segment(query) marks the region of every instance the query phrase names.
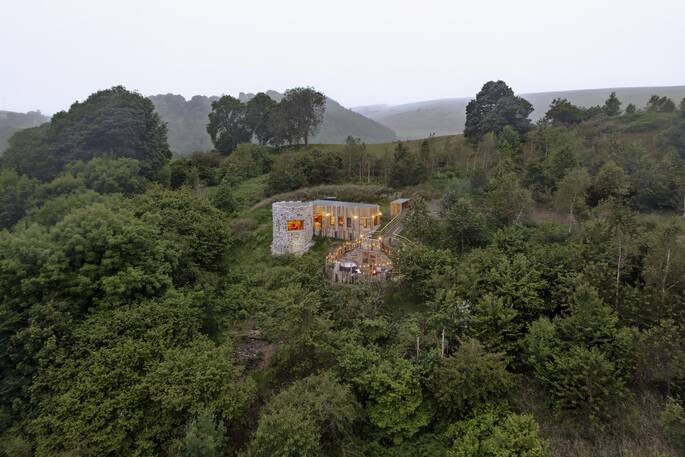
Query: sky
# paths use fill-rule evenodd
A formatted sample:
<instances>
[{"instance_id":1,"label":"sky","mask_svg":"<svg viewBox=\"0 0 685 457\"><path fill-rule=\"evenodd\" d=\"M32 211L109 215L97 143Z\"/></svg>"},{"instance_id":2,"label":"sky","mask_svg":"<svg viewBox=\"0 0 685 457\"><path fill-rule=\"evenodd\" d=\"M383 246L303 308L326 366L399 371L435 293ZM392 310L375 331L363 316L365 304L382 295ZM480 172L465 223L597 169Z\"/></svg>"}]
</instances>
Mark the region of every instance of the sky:
<instances>
[{"instance_id":1,"label":"sky","mask_svg":"<svg viewBox=\"0 0 685 457\"><path fill-rule=\"evenodd\" d=\"M312 86L348 107L375 104L398 104L432 99L473 96L487 80L503 79L518 93L595 88L680 85L685 84L685 1L681 0L450 0L241 0L0 0L0 110L23 111L38 109L47 114L63 110L97 90L120 84L146 95L162 93L217 95Z\"/></svg>"}]
</instances>

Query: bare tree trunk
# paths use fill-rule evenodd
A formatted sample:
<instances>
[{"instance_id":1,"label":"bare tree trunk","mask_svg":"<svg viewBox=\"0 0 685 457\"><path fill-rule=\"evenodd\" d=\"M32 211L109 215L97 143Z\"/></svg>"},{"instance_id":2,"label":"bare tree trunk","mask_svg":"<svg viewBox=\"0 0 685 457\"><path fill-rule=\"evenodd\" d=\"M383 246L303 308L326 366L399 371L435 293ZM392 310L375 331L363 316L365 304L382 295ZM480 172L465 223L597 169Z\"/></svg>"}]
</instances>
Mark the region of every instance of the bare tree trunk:
<instances>
[{"instance_id":1,"label":"bare tree trunk","mask_svg":"<svg viewBox=\"0 0 685 457\"><path fill-rule=\"evenodd\" d=\"M668 248L667 253L665 266L662 278L661 293L661 305L663 306L665 302L666 288L666 284L669 272L670 267L671 249L672 248Z\"/></svg>"},{"instance_id":2,"label":"bare tree trunk","mask_svg":"<svg viewBox=\"0 0 685 457\"><path fill-rule=\"evenodd\" d=\"M574 193L574 197L572 199L570 207L569 218L569 226L568 233L571 234L574 220L574 213L573 215L576 198L576 196Z\"/></svg>"},{"instance_id":3,"label":"bare tree trunk","mask_svg":"<svg viewBox=\"0 0 685 457\"><path fill-rule=\"evenodd\" d=\"M619 295L620 279L622 263L622 243L619 237L618 260L617 265L616 282L615 301L615 305L618 306Z\"/></svg>"},{"instance_id":4,"label":"bare tree trunk","mask_svg":"<svg viewBox=\"0 0 685 457\"><path fill-rule=\"evenodd\" d=\"M420 356L420 338L418 335L416 338L416 359L418 360Z\"/></svg>"},{"instance_id":5,"label":"bare tree trunk","mask_svg":"<svg viewBox=\"0 0 685 457\"><path fill-rule=\"evenodd\" d=\"M445 331L444 326L442 330L441 347L441 357L443 357L444 359L445 353Z\"/></svg>"}]
</instances>

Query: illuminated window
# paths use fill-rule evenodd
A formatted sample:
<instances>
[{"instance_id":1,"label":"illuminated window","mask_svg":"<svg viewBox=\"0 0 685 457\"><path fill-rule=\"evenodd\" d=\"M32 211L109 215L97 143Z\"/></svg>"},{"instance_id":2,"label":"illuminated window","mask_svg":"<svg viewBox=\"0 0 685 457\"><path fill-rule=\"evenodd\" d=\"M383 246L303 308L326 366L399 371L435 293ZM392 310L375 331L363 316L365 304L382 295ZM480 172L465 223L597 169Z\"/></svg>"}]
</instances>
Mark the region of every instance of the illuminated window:
<instances>
[{"instance_id":1,"label":"illuminated window","mask_svg":"<svg viewBox=\"0 0 685 457\"><path fill-rule=\"evenodd\" d=\"M368 228L369 220L368 218L363 218L363 226L364 228Z\"/></svg>"},{"instance_id":2,"label":"illuminated window","mask_svg":"<svg viewBox=\"0 0 685 457\"><path fill-rule=\"evenodd\" d=\"M330 216L329 221L329 225L334 226L335 226L335 216Z\"/></svg>"},{"instance_id":3,"label":"illuminated window","mask_svg":"<svg viewBox=\"0 0 685 457\"><path fill-rule=\"evenodd\" d=\"M287 230L290 231L295 231L304 230L304 220L288 220L287 223Z\"/></svg>"},{"instance_id":4,"label":"illuminated window","mask_svg":"<svg viewBox=\"0 0 685 457\"><path fill-rule=\"evenodd\" d=\"M344 226L344 217L339 217L338 220L338 225L340 226Z\"/></svg>"},{"instance_id":5,"label":"illuminated window","mask_svg":"<svg viewBox=\"0 0 685 457\"><path fill-rule=\"evenodd\" d=\"M374 225L378 225L380 221L379 218L379 216L374 216L373 219L373 223Z\"/></svg>"}]
</instances>

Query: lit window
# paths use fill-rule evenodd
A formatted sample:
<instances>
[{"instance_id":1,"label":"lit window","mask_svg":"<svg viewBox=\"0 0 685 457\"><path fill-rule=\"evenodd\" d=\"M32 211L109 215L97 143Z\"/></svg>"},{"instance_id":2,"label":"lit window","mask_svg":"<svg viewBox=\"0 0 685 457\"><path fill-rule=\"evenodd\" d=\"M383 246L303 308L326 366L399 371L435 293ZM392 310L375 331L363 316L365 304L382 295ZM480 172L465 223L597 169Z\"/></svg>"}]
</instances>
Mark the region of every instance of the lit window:
<instances>
[{"instance_id":1,"label":"lit window","mask_svg":"<svg viewBox=\"0 0 685 457\"><path fill-rule=\"evenodd\" d=\"M329 225L334 226L335 226L335 216L330 216L329 221Z\"/></svg>"},{"instance_id":2,"label":"lit window","mask_svg":"<svg viewBox=\"0 0 685 457\"><path fill-rule=\"evenodd\" d=\"M376 225L378 225L380 221L379 218L379 216L374 216L373 220L373 224Z\"/></svg>"},{"instance_id":3,"label":"lit window","mask_svg":"<svg viewBox=\"0 0 685 457\"><path fill-rule=\"evenodd\" d=\"M290 231L297 231L304 230L304 220L288 220L287 223L287 230Z\"/></svg>"},{"instance_id":4,"label":"lit window","mask_svg":"<svg viewBox=\"0 0 685 457\"><path fill-rule=\"evenodd\" d=\"M368 228L369 219L367 218L363 218L363 226L364 228Z\"/></svg>"},{"instance_id":5,"label":"lit window","mask_svg":"<svg viewBox=\"0 0 685 457\"><path fill-rule=\"evenodd\" d=\"M340 226L344 226L344 217L339 217L338 220L338 225Z\"/></svg>"}]
</instances>

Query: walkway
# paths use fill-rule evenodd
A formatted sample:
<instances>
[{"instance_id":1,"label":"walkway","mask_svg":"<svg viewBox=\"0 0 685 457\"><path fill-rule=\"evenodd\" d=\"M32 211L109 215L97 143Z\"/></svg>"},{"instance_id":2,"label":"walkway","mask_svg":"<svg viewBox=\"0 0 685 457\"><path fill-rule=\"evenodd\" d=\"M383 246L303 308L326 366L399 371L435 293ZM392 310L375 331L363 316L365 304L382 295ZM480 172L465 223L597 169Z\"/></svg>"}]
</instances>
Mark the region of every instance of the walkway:
<instances>
[{"instance_id":1,"label":"walkway","mask_svg":"<svg viewBox=\"0 0 685 457\"><path fill-rule=\"evenodd\" d=\"M354 282L377 281L384 281L390 278L393 268L392 262L390 258L392 249L398 242L402 243L410 241L399 235L403 228L403 220L409 210L405 210L380 229L357 240L347 242L330 252L327 257L325 270L328 277L335 282L349 283Z\"/></svg>"}]
</instances>

